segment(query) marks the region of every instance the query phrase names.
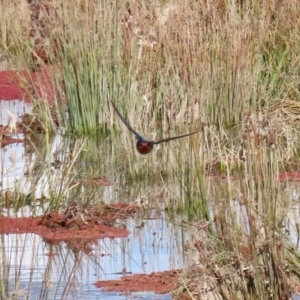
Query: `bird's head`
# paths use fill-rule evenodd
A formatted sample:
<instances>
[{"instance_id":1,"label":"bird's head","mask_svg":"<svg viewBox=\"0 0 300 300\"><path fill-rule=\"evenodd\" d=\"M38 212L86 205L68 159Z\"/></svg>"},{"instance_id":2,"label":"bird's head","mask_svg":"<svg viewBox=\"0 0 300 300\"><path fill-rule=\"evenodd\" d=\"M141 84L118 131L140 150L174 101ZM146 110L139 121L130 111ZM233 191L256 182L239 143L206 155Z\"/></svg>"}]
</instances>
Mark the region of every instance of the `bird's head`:
<instances>
[{"instance_id":1,"label":"bird's head","mask_svg":"<svg viewBox=\"0 0 300 300\"><path fill-rule=\"evenodd\" d=\"M137 151L141 154L147 154L151 152L153 148L154 144L152 141L148 141L143 139L142 140L138 140L136 144Z\"/></svg>"}]
</instances>

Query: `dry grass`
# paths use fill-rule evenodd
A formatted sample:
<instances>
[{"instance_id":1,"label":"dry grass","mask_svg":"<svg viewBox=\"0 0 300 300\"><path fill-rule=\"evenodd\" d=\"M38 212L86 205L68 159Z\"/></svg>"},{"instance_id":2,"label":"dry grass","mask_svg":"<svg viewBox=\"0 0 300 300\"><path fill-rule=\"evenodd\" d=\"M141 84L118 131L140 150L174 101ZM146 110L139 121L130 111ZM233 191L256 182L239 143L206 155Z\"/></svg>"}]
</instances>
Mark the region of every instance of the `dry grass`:
<instances>
[{"instance_id":1,"label":"dry grass","mask_svg":"<svg viewBox=\"0 0 300 300\"><path fill-rule=\"evenodd\" d=\"M79 135L87 135L101 129L116 137L113 152L125 153L116 162L136 179L154 176L166 172L171 176L170 182L180 189L180 198L165 204L173 207L175 212L183 208L191 218L214 219L207 228L197 228L191 248L196 256L193 263L189 265L183 281L195 298L203 299L206 287L219 299L288 299L298 283L298 250L293 247L283 229L292 205L282 193L284 188L278 180L279 170L299 170L299 82L300 9L298 1L226 1L134 1L68 1L54 0L39 7L22 2L24 8L21 14L16 2L2 1L0 5L1 38L0 55L8 57L9 65L17 69L39 69L50 63L61 67L61 73L53 74L61 94L68 102L68 114L61 111L61 99L56 99L55 104L66 130ZM163 145L145 162L138 164L132 150L132 136L126 132L122 133L119 142L113 128L116 122L108 101L113 100L122 111L126 111L129 120L136 130L149 133L148 138L201 129L201 133L185 141L174 142L173 147ZM222 190L205 174L214 172L228 175ZM43 105L38 113L43 121L50 117ZM231 178L238 173L240 185ZM214 211L210 213L210 203L214 204ZM198 276L190 278L190 270ZM215 195L217 188L221 194ZM239 217L242 212L242 224Z\"/></svg>"}]
</instances>

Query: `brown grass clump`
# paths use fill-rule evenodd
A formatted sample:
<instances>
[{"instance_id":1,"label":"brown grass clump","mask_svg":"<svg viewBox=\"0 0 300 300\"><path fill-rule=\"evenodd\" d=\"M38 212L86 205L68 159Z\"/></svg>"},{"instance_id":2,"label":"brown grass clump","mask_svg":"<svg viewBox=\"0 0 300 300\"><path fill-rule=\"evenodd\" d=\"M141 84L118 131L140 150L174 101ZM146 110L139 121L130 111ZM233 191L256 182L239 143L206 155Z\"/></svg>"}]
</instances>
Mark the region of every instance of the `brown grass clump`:
<instances>
[{"instance_id":1,"label":"brown grass clump","mask_svg":"<svg viewBox=\"0 0 300 300\"><path fill-rule=\"evenodd\" d=\"M188 240L185 246L186 261L183 273L176 289L173 294L175 299L252 299L256 297L260 299L289 299L292 293L299 294L299 272L294 272L295 268L295 261L290 260L295 256L297 250L280 233L275 236L269 236L264 227L260 224L258 214L252 220L255 230L248 235L243 229L237 230L234 228L225 230L226 235L215 235L210 232L220 220L216 219L214 223L210 223L204 220L199 221L191 226L187 226ZM224 229L230 225L223 220L222 225Z\"/></svg>"}]
</instances>

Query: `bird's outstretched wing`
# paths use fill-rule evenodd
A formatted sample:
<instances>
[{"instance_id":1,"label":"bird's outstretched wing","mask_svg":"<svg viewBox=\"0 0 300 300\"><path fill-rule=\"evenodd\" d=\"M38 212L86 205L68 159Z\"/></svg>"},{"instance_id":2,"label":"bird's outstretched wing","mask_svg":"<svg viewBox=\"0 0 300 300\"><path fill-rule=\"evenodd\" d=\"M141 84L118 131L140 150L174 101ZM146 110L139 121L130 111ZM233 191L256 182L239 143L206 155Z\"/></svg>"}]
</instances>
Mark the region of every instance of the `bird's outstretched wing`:
<instances>
[{"instance_id":1,"label":"bird's outstretched wing","mask_svg":"<svg viewBox=\"0 0 300 300\"><path fill-rule=\"evenodd\" d=\"M112 104L116 112L125 125L136 137L139 141L151 142L145 139L133 129L121 114L118 110L113 101L111 101ZM170 137L165 139L163 139L156 141L151 141L152 144L159 144L164 142L168 142L168 141L177 139L192 135L197 133L200 131L196 131L196 132L189 133L187 134L174 137Z\"/></svg>"},{"instance_id":2,"label":"bird's outstretched wing","mask_svg":"<svg viewBox=\"0 0 300 300\"><path fill-rule=\"evenodd\" d=\"M139 140L144 140L144 138L133 129L121 114L118 110L113 101L111 101L112 104L117 114L123 122L128 129L135 135L138 140L141 139Z\"/></svg>"},{"instance_id":3,"label":"bird's outstretched wing","mask_svg":"<svg viewBox=\"0 0 300 300\"><path fill-rule=\"evenodd\" d=\"M174 137L170 137L170 138L163 139L156 141L153 142L153 144L159 144L164 142L168 142L168 141L177 139L192 135L197 133L200 131L195 131L197 132L194 132L178 136Z\"/></svg>"}]
</instances>

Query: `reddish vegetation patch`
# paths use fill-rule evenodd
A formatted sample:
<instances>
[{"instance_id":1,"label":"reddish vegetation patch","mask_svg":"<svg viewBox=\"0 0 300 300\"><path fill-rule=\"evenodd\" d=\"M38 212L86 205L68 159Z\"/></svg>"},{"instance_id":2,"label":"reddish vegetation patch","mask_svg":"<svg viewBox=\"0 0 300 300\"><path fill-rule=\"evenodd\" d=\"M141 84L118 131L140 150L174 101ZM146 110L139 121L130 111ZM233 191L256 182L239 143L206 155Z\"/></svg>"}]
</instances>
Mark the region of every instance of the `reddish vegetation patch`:
<instances>
[{"instance_id":1,"label":"reddish vegetation patch","mask_svg":"<svg viewBox=\"0 0 300 300\"><path fill-rule=\"evenodd\" d=\"M49 257L53 257L58 255L59 254L52 252L48 252L50 253L45 253L44 255Z\"/></svg>"},{"instance_id":2,"label":"reddish vegetation patch","mask_svg":"<svg viewBox=\"0 0 300 300\"><path fill-rule=\"evenodd\" d=\"M300 172L279 172L278 177L279 181L283 182L290 181L300 181ZM224 175L210 175L209 177L216 180L228 180L228 176ZM241 178L237 177L230 177L230 180L241 180ZM260 180L259 178L253 177L253 180Z\"/></svg>"},{"instance_id":3,"label":"reddish vegetation patch","mask_svg":"<svg viewBox=\"0 0 300 300\"><path fill-rule=\"evenodd\" d=\"M82 179L77 181L78 183L92 185L111 186L116 184L117 183L108 180L108 179L104 177L99 177L101 178Z\"/></svg>"},{"instance_id":4,"label":"reddish vegetation patch","mask_svg":"<svg viewBox=\"0 0 300 300\"><path fill-rule=\"evenodd\" d=\"M109 226L102 224L83 224L80 226L76 227L81 220L74 220L74 228L66 227L64 223L65 216L53 213L48 217L53 220L47 224L48 218L40 217L25 217L15 218L0 216L0 234L19 233L34 233L39 235L51 243L58 243L62 241L77 240L84 240L86 241L99 239L107 237L113 238L118 237L124 237L128 235L128 231L126 229ZM55 222L56 226L53 226L51 222Z\"/></svg>"},{"instance_id":5,"label":"reddish vegetation patch","mask_svg":"<svg viewBox=\"0 0 300 300\"><path fill-rule=\"evenodd\" d=\"M25 71L19 72L14 71L10 70L6 71L0 71L0 100L23 100L27 102L32 102L32 97L36 96L42 99L52 105L54 104L54 100L58 95L54 84L51 78L51 71L50 67L44 67L41 71L37 72L32 72L30 73Z\"/></svg>"},{"instance_id":6,"label":"reddish vegetation patch","mask_svg":"<svg viewBox=\"0 0 300 300\"><path fill-rule=\"evenodd\" d=\"M300 181L300 172L280 172L279 175L279 180L282 181Z\"/></svg>"},{"instance_id":7,"label":"reddish vegetation patch","mask_svg":"<svg viewBox=\"0 0 300 300\"><path fill-rule=\"evenodd\" d=\"M179 279L180 274L182 270L173 270L169 271L159 272L154 273L154 272L149 275L143 274L138 274L127 276L123 276L118 280L109 280L99 281L93 284L98 288L102 288L106 291L128 292L147 291L153 291L159 294L165 294L170 292L174 290Z\"/></svg>"},{"instance_id":8,"label":"reddish vegetation patch","mask_svg":"<svg viewBox=\"0 0 300 300\"><path fill-rule=\"evenodd\" d=\"M54 244L63 241L67 241L74 248L89 252L93 250L87 243L107 237L112 238L127 236L129 232L124 228L114 227L114 220L128 217L138 210L138 208L123 203L115 205L104 205L97 207L81 208L74 204L70 205L66 211L62 213L52 212L43 216L35 217L27 217L13 218L0 215L0 234L21 233L34 233L39 235L48 242Z\"/></svg>"},{"instance_id":9,"label":"reddish vegetation patch","mask_svg":"<svg viewBox=\"0 0 300 300\"><path fill-rule=\"evenodd\" d=\"M4 147L11 144L18 143L22 143L25 141L22 139L18 139L12 138L8 136L3 135L0 139L0 146Z\"/></svg>"}]
</instances>

